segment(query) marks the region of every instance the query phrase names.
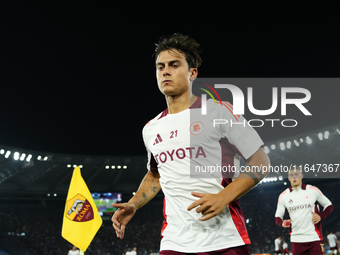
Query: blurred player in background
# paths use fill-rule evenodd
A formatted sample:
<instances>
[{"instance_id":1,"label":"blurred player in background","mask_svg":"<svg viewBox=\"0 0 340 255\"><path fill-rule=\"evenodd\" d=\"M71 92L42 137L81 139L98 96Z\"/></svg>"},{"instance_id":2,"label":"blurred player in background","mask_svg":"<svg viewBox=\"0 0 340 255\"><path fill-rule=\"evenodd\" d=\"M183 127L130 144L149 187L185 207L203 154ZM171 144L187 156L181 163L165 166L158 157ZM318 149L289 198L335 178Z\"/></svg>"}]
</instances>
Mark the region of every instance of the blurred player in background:
<instances>
[{"instance_id":1,"label":"blurred player in background","mask_svg":"<svg viewBox=\"0 0 340 255\"><path fill-rule=\"evenodd\" d=\"M76 246L73 246L71 250L68 251L68 255L80 255L80 251L78 250Z\"/></svg>"},{"instance_id":2,"label":"blurred player in background","mask_svg":"<svg viewBox=\"0 0 340 255\"><path fill-rule=\"evenodd\" d=\"M328 242L330 249L332 252L332 254L338 254L339 250L338 241L336 236L331 230L327 236Z\"/></svg>"},{"instance_id":3,"label":"blurred player in background","mask_svg":"<svg viewBox=\"0 0 340 255\"><path fill-rule=\"evenodd\" d=\"M112 218L113 224L118 238L123 238L126 225L134 215L136 211L152 199L162 187L164 195L164 220L161 232L162 238L161 242L160 255L166 255L205 252L205 254L234 255L238 254L243 255L250 254L250 242L247 231L244 216L237 199L254 187L265 177L269 168L269 159L262 148L263 142L254 129L247 125L233 125L222 125L213 129L212 121L208 123L208 119L233 119L243 124L244 117L232 115L232 106L227 107L221 104L215 105L212 99L206 101L208 111L207 115L202 117L201 110L201 99L191 94L191 86L198 73L198 68L201 63L200 50L199 44L190 37L179 34L161 38L156 47L156 76L159 89L164 96L168 107L145 126L143 130L143 138L148 154L148 172L142 181L136 194L126 203L112 205L118 208ZM218 165L239 167L240 156L248 162L247 171L243 172L232 173L228 176L213 176L210 172L205 174L205 178L191 176L191 167L200 166L214 166ZM148 90L146 84L139 79L137 82ZM193 119L193 113L197 113L197 119ZM131 61L142 61L138 59Z\"/></svg>"},{"instance_id":4,"label":"blurred player in background","mask_svg":"<svg viewBox=\"0 0 340 255\"><path fill-rule=\"evenodd\" d=\"M282 239L281 237L277 237L274 242L275 249L275 253L276 255L281 254L283 254L283 252L281 248L281 243Z\"/></svg>"},{"instance_id":5,"label":"blurred player in background","mask_svg":"<svg viewBox=\"0 0 340 255\"><path fill-rule=\"evenodd\" d=\"M302 184L303 173L299 167L296 167L289 170L288 174L288 178L292 186L279 195L275 219L276 224L284 228L291 228L291 243L293 255L307 254L314 255L325 254L321 224L321 220L325 219L333 209L333 206L330 200L316 187L311 185ZM286 210L287 209L290 219L286 220L282 220ZM318 203L325 209L320 213Z\"/></svg>"},{"instance_id":6,"label":"blurred player in background","mask_svg":"<svg viewBox=\"0 0 340 255\"><path fill-rule=\"evenodd\" d=\"M130 253L130 255L137 255L137 247L134 247Z\"/></svg>"}]
</instances>

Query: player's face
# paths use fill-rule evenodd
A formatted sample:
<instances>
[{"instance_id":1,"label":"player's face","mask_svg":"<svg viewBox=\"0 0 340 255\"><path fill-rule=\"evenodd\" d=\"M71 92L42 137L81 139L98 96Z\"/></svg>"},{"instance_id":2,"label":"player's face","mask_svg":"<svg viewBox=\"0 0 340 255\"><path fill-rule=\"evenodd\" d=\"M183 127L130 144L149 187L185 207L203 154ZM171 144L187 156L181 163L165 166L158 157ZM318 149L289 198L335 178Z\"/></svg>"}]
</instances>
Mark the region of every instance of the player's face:
<instances>
[{"instance_id":1,"label":"player's face","mask_svg":"<svg viewBox=\"0 0 340 255\"><path fill-rule=\"evenodd\" d=\"M293 171L289 171L288 176L289 182L290 180L291 185L293 188L301 186L302 182L303 175L302 174L299 170L297 171L291 170Z\"/></svg>"},{"instance_id":2,"label":"player's face","mask_svg":"<svg viewBox=\"0 0 340 255\"><path fill-rule=\"evenodd\" d=\"M179 96L185 94L190 95L190 82L197 77L197 68L191 68L190 70L184 54L177 51L178 50L172 49L174 50L167 50L160 53L156 61L156 74L158 86L161 92L166 96Z\"/></svg>"}]
</instances>

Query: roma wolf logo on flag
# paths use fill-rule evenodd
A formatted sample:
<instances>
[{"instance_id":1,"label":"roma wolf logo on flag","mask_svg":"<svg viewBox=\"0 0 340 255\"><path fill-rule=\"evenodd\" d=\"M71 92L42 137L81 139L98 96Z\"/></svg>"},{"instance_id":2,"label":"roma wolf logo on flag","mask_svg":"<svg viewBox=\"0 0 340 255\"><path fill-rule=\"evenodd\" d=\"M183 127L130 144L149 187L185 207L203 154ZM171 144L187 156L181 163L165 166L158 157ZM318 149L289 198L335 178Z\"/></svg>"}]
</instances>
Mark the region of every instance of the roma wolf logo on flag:
<instances>
[{"instance_id":1,"label":"roma wolf logo on flag","mask_svg":"<svg viewBox=\"0 0 340 255\"><path fill-rule=\"evenodd\" d=\"M90 203L85 197L80 194L78 194L73 198L71 199L66 202L66 206L68 211L66 215L65 216L72 221L81 222L92 220L94 218L93 211L93 210Z\"/></svg>"},{"instance_id":2,"label":"roma wolf logo on flag","mask_svg":"<svg viewBox=\"0 0 340 255\"><path fill-rule=\"evenodd\" d=\"M102 224L102 219L99 214L90 192L86 184L81 175L79 166L74 169L66 201L63 219L62 232L62 237L77 247L82 251L86 251L92 240Z\"/></svg>"}]
</instances>

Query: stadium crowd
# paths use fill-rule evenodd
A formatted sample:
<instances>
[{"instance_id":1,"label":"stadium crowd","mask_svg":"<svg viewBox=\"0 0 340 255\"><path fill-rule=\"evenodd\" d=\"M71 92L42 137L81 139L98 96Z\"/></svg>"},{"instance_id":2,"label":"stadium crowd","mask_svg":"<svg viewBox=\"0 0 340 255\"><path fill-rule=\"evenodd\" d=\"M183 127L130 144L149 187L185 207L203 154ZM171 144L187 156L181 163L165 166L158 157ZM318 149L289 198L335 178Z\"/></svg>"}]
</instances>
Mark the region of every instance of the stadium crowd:
<instances>
[{"instance_id":1,"label":"stadium crowd","mask_svg":"<svg viewBox=\"0 0 340 255\"><path fill-rule=\"evenodd\" d=\"M56 255L65 254L73 246L61 237L61 231L64 208L64 201L55 202L47 201L43 203L36 201L28 201L24 203L13 202L0 204L0 247L12 255L18 254L23 255ZM104 220L102 225L91 244L85 253L87 255L123 255L129 248L138 247L137 255L147 255L158 252L161 238L160 234L163 218L163 199L155 199L138 211L127 227L126 233L123 241L117 238L113 229L109 216ZM287 187L280 183L261 184L239 200L245 215L249 235L252 242L251 247L252 253L270 253L274 251L274 239L279 236L289 243L289 230L278 227L275 223L274 216L279 194ZM337 182L316 184L333 203L334 211L322 222L325 246L327 249L327 233L331 230L339 236L340 232L340 222L336 212L340 201L339 197L333 192L338 186Z\"/></svg>"}]
</instances>

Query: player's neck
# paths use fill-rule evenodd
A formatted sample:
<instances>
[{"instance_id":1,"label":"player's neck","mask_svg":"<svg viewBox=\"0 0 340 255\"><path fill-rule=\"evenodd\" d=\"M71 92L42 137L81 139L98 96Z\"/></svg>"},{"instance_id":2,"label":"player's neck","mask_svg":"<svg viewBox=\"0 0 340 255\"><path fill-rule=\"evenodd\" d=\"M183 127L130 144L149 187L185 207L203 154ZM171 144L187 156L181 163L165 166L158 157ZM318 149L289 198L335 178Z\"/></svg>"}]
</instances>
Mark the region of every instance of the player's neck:
<instances>
[{"instance_id":1,"label":"player's neck","mask_svg":"<svg viewBox=\"0 0 340 255\"><path fill-rule=\"evenodd\" d=\"M299 185L290 186L293 187L291 188L298 190L296 189L301 188L302 184L301 182Z\"/></svg>"},{"instance_id":2,"label":"player's neck","mask_svg":"<svg viewBox=\"0 0 340 255\"><path fill-rule=\"evenodd\" d=\"M168 109L170 114L175 114L183 111L189 108L197 99L197 97L193 95L190 98L190 95L186 94L182 94L184 95L176 96L166 96L167 106L168 104Z\"/></svg>"}]
</instances>

